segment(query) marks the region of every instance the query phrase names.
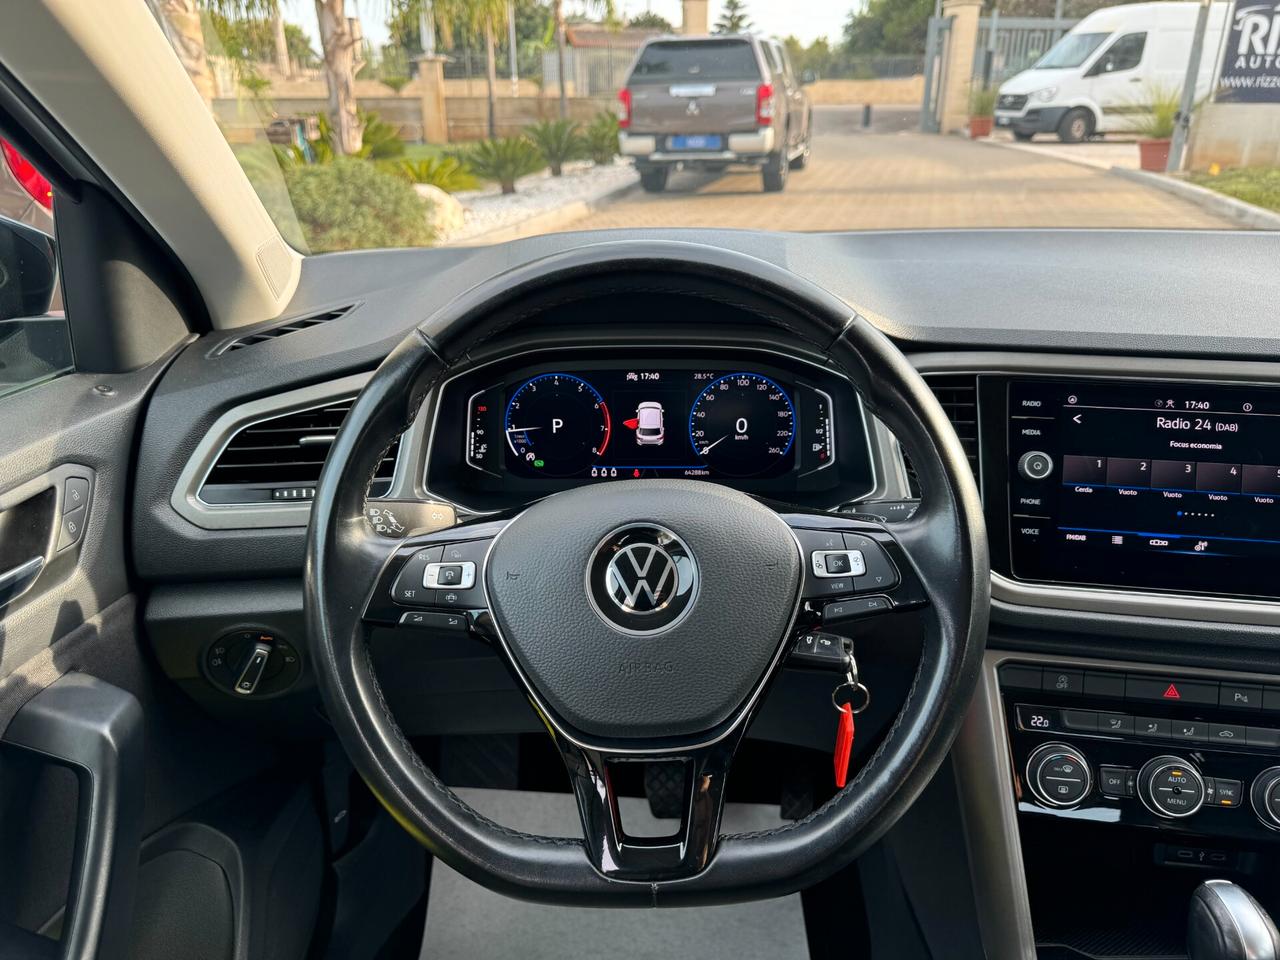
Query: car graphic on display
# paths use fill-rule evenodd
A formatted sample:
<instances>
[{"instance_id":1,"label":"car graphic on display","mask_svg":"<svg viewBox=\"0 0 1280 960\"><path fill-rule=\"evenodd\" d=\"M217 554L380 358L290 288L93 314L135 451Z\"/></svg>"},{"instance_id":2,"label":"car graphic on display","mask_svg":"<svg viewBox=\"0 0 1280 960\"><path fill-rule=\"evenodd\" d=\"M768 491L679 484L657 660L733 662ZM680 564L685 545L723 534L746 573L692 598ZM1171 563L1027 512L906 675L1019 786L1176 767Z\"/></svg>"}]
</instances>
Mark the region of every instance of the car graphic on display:
<instances>
[{"instance_id":1,"label":"car graphic on display","mask_svg":"<svg viewBox=\"0 0 1280 960\"><path fill-rule=\"evenodd\" d=\"M643 402L638 405L637 411L636 443L643 445L662 445L665 436L662 405L657 402Z\"/></svg>"}]
</instances>

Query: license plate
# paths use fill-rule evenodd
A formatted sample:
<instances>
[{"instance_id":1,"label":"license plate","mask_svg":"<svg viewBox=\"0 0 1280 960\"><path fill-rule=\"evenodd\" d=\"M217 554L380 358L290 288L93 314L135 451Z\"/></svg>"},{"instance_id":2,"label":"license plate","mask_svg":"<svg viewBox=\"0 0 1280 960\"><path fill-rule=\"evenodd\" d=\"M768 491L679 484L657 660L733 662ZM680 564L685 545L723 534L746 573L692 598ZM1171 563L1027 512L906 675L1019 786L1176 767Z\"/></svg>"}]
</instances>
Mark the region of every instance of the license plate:
<instances>
[{"instance_id":1,"label":"license plate","mask_svg":"<svg viewBox=\"0 0 1280 960\"><path fill-rule=\"evenodd\" d=\"M1011 118L1005 117L997 117L996 122L997 126L1007 126L1011 125Z\"/></svg>"},{"instance_id":2,"label":"license plate","mask_svg":"<svg viewBox=\"0 0 1280 960\"><path fill-rule=\"evenodd\" d=\"M722 148L722 137L718 135L686 135L684 136L673 136L669 138L669 148L675 150L718 150Z\"/></svg>"}]
</instances>

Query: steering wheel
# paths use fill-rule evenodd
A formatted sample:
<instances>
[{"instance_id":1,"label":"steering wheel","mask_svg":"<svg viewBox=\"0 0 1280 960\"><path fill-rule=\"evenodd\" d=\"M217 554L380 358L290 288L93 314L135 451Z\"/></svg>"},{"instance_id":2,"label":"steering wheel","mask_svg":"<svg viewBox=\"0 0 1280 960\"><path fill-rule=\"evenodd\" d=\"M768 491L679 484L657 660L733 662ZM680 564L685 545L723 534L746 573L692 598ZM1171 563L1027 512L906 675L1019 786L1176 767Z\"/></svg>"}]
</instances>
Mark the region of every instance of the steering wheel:
<instances>
[{"instance_id":1,"label":"steering wheel","mask_svg":"<svg viewBox=\"0 0 1280 960\"><path fill-rule=\"evenodd\" d=\"M979 672L989 611L989 567L981 505L964 450L933 394L894 344L835 297L779 267L742 254L685 242L626 241L590 245L494 276L445 306L403 340L372 375L335 439L313 500L304 579L309 642L326 712L352 762L384 807L436 856L471 879L507 895L550 902L619 906L689 905L774 897L805 888L850 862L902 815L936 771L957 732ZM607 281L622 289L637 276L679 292L737 304L817 351L860 392L865 406L894 432L918 472L922 501L911 520L890 525L832 514L781 513L758 500L714 483L665 479L619 481L554 493L511 518L490 519L395 543L373 535L363 516L367 488L389 444L411 424L425 398L481 343L518 326L531 300L584 283ZM807 567L824 548L854 545L901 583L897 601L923 609L927 633L913 682L894 724L851 782L811 815L781 828L744 835L719 835L725 783L738 746L770 682L780 672L812 597ZM508 829L474 812L425 765L391 715L372 664L366 638L399 572L435 558L475 578L476 608L463 615L499 649L559 748L576 794L585 840L533 836ZM611 771L638 760L680 763L686 780L680 828L667 838L630 837L621 825Z\"/></svg>"}]
</instances>

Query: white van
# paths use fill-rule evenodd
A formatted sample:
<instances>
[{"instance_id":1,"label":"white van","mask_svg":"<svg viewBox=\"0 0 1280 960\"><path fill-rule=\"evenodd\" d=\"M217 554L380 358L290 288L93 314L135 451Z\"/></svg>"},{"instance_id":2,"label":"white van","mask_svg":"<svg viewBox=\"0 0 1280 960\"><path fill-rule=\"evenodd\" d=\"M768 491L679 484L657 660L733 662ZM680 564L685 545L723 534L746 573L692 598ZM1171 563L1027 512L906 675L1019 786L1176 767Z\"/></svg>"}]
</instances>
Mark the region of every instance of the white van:
<instances>
[{"instance_id":1,"label":"white van","mask_svg":"<svg viewBox=\"0 0 1280 960\"><path fill-rule=\"evenodd\" d=\"M1152 89L1181 90L1185 77L1199 5L1193 2L1151 2L1102 9L1087 16L1059 40L1032 68L1019 73L1001 85L994 115L996 127L1011 130L1017 140L1029 140L1037 133L1056 132L1062 142L1080 142L1097 134L1130 130ZM1209 94L1229 5L1218 1L1211 6L1197 85L1197 99Z\"/></svg>"}]
</instances>

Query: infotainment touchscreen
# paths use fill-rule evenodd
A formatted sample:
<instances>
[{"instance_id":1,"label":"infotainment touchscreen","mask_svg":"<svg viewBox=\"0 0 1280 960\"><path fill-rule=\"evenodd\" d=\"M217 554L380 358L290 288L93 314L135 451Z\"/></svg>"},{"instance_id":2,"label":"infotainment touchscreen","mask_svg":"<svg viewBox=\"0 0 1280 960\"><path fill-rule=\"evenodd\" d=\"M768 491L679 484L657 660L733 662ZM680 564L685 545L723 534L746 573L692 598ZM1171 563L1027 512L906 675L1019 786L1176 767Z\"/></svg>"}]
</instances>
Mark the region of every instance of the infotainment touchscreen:
<instances>
[{"instance_id":1,"label":"infotainment touchscreen","mask_svg":"<svg viewBox=\"0 0 1280 960\"><path fill-rule=\"evenodd\" d=\"M1012 380L1009 385L1010 541L1012 573L1019 579L1242 596L1280 596L1280 392L1266 388L1174 382Z\"/></svg>"}]
</instances>

